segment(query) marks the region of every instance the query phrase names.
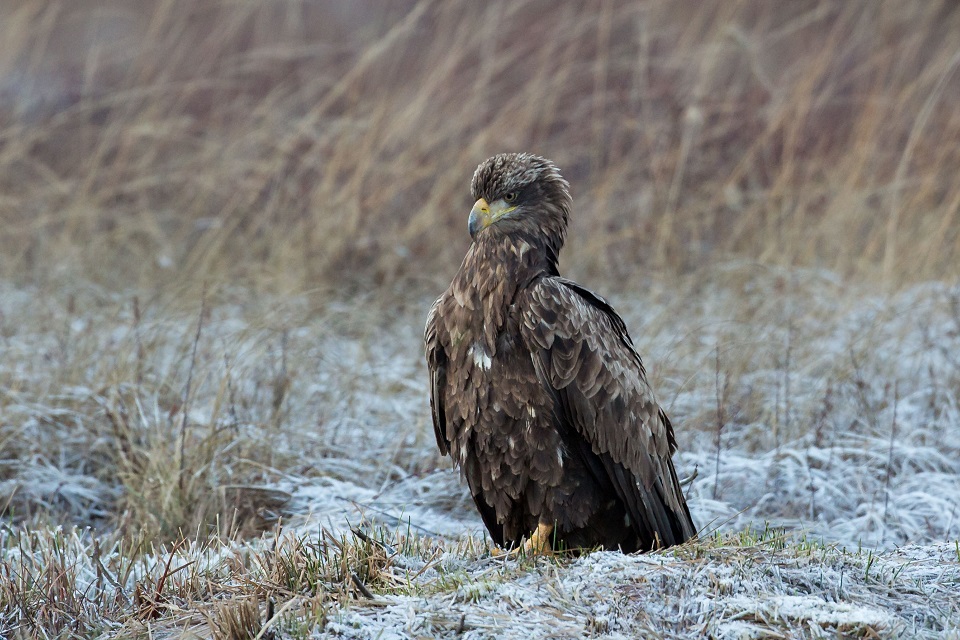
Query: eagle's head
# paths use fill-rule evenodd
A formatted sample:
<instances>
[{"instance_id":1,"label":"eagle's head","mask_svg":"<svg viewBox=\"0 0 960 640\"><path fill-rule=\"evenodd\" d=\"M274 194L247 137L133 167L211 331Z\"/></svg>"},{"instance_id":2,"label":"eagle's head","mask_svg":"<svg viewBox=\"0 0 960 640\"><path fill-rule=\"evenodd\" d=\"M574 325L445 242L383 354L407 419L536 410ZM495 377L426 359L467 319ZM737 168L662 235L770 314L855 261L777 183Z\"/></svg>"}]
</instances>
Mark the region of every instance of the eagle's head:
<instances>
[{"instance_id":1,"label":"eagle's head","mask_svg":"<svg viewBox=\"0 0 960 640\"><path fill-rule=\"evenodd\" d=\"M478 166L472 180L471 190L476 202L470 214L468 228L473 240L501 233L510 234L521 232L541 239L554 255L559 251L563 243L571 201L567 183L553 163L545 158L526 153L506 153L491 157Z\"/></svg>"}]
</instances>

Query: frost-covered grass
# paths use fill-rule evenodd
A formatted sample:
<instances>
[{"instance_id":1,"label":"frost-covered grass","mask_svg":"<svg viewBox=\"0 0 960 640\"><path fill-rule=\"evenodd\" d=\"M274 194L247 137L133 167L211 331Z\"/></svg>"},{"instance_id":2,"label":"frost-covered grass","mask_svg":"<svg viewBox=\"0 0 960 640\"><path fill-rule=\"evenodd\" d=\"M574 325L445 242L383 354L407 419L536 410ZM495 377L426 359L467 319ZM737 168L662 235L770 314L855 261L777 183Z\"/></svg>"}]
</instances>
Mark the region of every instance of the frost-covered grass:
<instances>
[{"instance_id":1,"label":"frost-covered grass","mask_svg":"<svg viewBox=\"0 0 960 640\"><path fill-rule=\"evenodd\" d=\"M586 12L545 0L340 2L25 0L0 6L0 637L431 637L683 637L900 636L956 637L960 475L960 298L959 271L960 134L960 15L948 2L898 3L798 0L789 3L613 0ZM704 537L681 549L639 557L597 554L578 559L503 564L490 560L472 500L433 444L420 337L425 311L463 255L469 174L482 158L506 150L533 150L558 162L576 199L563 270L609 295L627 321L682 444L676 460Z\"/></svg>"},{"instance_id":2,"label":"frost-covered grass","mask_svg":"<svg viewBox=\"0 0 960 640\"><path fill-rule=\"evenodd\" d=\"M610 296L625 318L679 435L679 473L694 476L686 491L703 538L682 548L635 558L602 552L575 559L501 561L490 558L480 522L457 475L436 451L427 405L420 327L430 298L333 301L317 294L266 297L235 290L213 290L194 300L117 296L87 287L64 299L45 291L3 285L0 295L0 630L24 636L254 637L265 625L280 637L537 637L549 632L558 637L836 637L948 637L960 627L960 411L960 288L933 282L888 295L836 282L825 273L772 271L732 264L684 282Z\"/></svg>"},{"instance_id":3,"label":"frost-covered grass","mask_svg":"<svg viewBox=\"0 0 960 640\"><path fill-rule=\"evenodd\" d=\"M471 536L423 537L401 528L336 533L324 527L275 533L245 542L211 541L160 546L132 560L118 547L99 547L97 539L72 529L3 535L5 631L20 635L186 638L323 637L360 638L457 637L479 638L580 637L616 638L899 637L956 638L960 611L960 548L955 544L910 545L888 553L842 549L790 538L776 531L716 534L668 551L636 556L601 551L578 558L530 558L507 561L489 556L483 541Z\"/></svg>"}]
</instances>

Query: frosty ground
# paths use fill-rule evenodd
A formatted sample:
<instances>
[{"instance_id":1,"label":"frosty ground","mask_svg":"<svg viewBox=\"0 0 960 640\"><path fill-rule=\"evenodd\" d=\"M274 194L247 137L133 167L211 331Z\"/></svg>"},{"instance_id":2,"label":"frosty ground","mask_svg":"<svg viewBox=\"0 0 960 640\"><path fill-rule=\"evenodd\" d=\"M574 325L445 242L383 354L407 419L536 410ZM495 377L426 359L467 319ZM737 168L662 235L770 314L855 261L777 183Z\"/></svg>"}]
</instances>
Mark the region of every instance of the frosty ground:
<instances>
[{"instance_id":1,"label":"frosty ground","mask_svg":"<svg viewBox=\"0 0 960 640\"><path fill-rule=\"evenodd\" d=\"M671 286L653 284L608 296L627 322L660 399L676 426L681 451L674 457L702 538L680 548L639 556L597 552L578 558L504 560L492 556L470 499L451 464L437 453L429 420L421 328L430 297L330 299L321 292L279 296L224 289L189 296L145 298L74 287L69 298L7 284L0 290L0 495L5 515L0 532L0 629L6 635L53 637L468 637L960 637L960 288L939 283L917 285L891 295L841 282L829 273L773 270L748 264L733 264Z\"/></svg>"}]
</instances>

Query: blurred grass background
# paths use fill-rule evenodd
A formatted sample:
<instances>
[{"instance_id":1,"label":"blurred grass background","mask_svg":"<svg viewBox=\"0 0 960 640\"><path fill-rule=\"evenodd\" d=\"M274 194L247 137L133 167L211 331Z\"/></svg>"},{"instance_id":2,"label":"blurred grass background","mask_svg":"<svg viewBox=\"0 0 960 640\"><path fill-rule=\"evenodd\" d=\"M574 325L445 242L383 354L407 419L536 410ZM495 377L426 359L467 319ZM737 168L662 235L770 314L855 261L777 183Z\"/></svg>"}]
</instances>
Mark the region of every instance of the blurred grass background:
<instances>
[{"instance_id":1,"label":"blurred grass background","mask_svg":"<svg viewBox=\"0 0 960 640\"><path fill-rule=\"evenodd\" d=\"M387 288L436 290L446 285L468 242L469 179L476 164L497 151L528 150L554 159L572 184L576 208L564 270L593 284L626 285L643 274L688 274L733 259L815 267L890 287L926 279L955 278L960 264L960 12L952 2L894 3L827 1L603 1L560 4L543 0L450 3L422 0L211 2L90 0L28 1L0 5L0 277L43 285L77 279L119 289L205 281L240 282L273 290Z\"/></svg>"},{"instance_id":2,"label":"blurred grass background","mask_svg":"<svg viewBox=\"0 0 960 640\"><path fill-rule=\"evenodd\" d=\"M960 306L960 11L955 3L858 0L451 1L428 0L21 0L0 4L0 573L0 617L46 637L99 634L102 626L152 616L162 596L173 603L163 622L185 628L183 611L216 612L231 574L239 595L279 593L278 612L310 577L301 556L263 560L288 569L256 578L237 562L210 587L202 560L180 578L149 574L122 593L100 581L102 566L120 577L169 552L193 559L257 534L342 521L348 502L365 518L396 513L447 532L468 531L474 513L462 485L434 447L420 337L428 303L447 286L468 244L469 181L476 164L498 151L531 151L554 159L572 184L575 206L562 272L611 297L630 328L662 402L678 429L678 469L694 478L687 491L702 526L736 529L768 522L866 546L936 542L956 536ZM318 610L351 596L315 565ZM361 566L372 546L345 537L335 566ZM935 627L949 605L925 600L916 619ZM881 597L917 593L909 576ZM447 609L457 581L437 588ZM377 595L393 588L368 580Z\"/></svg>"}]
</instances>

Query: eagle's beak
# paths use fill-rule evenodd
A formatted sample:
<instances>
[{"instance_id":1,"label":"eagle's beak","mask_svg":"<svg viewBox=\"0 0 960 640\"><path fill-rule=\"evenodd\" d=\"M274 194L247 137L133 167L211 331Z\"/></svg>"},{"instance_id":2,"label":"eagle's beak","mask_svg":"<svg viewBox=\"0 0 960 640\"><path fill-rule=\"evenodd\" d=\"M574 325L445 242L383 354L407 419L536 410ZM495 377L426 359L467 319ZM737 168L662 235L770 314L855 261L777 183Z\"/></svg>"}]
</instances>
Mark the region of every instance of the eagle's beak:
<instances>
[{"instance_id":1,"label":"eagle's beak","mask_svg":"<svg viewBox=\"0 0 960 640\"><path fill-rule=\"evenodd\" d=\"M487 202L484 198L480 198L475 203L470 213L468 221L468 228L471 238L474 238L479 231L486 228L491 222L490 208Z\"/></svg>"},{"instance_id":2,"label":"eagle's beak","mask_svg":"<svg viewBox=\"0 0 960 640\"><path fill-rule=\"evenodd\" d=\"M478 232L486 228L503 216L515 210L517 206L511 206L502 199L497 200L489 205L485 198L481 198L476 201L471 211L468 222L468 230L473 239Z\"/></svg>"}]
</instances>

